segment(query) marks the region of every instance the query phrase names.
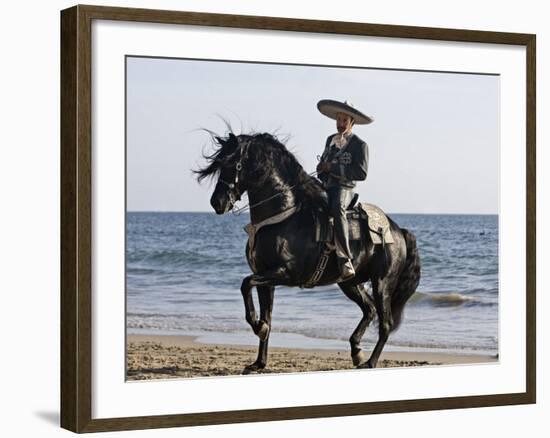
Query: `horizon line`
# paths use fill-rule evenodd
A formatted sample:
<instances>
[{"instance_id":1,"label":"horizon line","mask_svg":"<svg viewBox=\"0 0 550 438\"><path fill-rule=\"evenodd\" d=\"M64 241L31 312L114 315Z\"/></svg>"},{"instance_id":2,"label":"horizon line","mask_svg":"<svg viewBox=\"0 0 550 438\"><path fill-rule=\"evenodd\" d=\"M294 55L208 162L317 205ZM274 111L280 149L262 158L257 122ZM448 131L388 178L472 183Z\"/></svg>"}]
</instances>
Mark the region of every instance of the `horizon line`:
<instances>
[{"instance_id":1,"label":"horizon line","mask_svg":"<svg viewBox=\"0 0 550 438\"><path fill-rule=\"evenodd\" d=\"M389 215L398 214L425 215L487 215L498 216L500 213L463 213L429 212L384 212ZM200 210L193 211L185 210L126 210L126 213L203 213L216 214L215 212L210 210L206 211Z\"/></svg>"}]
</instances>

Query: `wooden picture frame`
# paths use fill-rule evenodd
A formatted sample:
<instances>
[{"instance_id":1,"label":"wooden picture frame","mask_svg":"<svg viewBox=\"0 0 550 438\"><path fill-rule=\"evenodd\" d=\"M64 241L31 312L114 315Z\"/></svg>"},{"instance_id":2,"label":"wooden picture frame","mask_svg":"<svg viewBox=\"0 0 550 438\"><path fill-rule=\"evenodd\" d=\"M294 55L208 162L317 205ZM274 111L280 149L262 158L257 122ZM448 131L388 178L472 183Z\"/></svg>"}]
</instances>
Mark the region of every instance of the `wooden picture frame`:
<instances>
[{"instance_id":1,"label":"wooden picture frame","mask_svg":"<svg viewBox=\"0 0 550 438\"><path fill-rule=\"evenodd\" d=\"M283 18L88 6L76 6L61 12L61 427L76 432L91 432L298 419L506 405L536 403L536 242L536 210L535 101L536 81L535 77L536 35L510 33L310 20ZM92 143L92 24L93 20L103 20L165 24L299 32L333 35L337 34L370 37L398 38L521 46L526 50L526 87L525 91L526 113L525 141L526 159L526 268L525 300L526 306L525 392L406 400L383 401L228 411L108 418L92 418L92 238L92 174L93 170Z\"/></svg>"}]
</instances>

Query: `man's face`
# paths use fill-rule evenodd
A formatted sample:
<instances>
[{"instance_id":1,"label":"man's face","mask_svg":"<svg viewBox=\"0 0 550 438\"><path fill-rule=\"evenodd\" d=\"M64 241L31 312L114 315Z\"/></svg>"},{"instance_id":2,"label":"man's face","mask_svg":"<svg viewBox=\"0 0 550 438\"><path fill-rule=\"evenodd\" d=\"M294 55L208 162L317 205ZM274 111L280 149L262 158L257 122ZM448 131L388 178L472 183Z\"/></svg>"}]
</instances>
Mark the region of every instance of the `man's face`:
<instances>
[{"instance_id":1,"label":"man's face","mask_svg":"<svg viewBox=\"0 0 550 438\"><path fill-rule=\"evenodd\" d=\"M337 126L337 131L341 134L345 132L351 131L353 125L353 121L352 117L346 114L342 113L337 113L337 120L336 118Z\"/></svg>"}]
</instances>

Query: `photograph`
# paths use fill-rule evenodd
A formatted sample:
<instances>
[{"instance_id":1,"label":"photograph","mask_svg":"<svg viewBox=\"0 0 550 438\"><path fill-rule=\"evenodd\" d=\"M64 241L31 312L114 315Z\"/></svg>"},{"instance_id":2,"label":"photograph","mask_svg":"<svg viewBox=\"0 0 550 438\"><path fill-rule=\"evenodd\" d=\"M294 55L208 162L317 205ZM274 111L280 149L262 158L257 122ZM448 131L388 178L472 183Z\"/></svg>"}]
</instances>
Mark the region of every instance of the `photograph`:
<instances>
[{"instance_id":1,"label":"photograph","mask_svg":"<svg viewBox=\"0 0 550 438\"><path fill-rule=\"evenodd\" d=\"M59 125L60 283L59 335L60 427L78 433L275 422L328 424L333 416L346 423L363 417L369 430L388 431L384 414L418 413L419 427L401 425L402 431L423 430L425 414L448 431L449 415L463 409L462 420L487 407L537 404L537 301L536 64L537 28L498 25L468 26L469 20L451 22L409 21L397 15L386 21L369 15L317 15L306 7L301 15L215 9L205 11L78 5L60 11Z\"/></svg>"},{"instance_id":2,"label":"photograph","mask_svg":"<svg viewBox=\"0 0 550 438\"><path fill-rule=\"evenodd\" d=\"M313 372L368 371L378 368L435 367L499 362L499 330L500 76L494 73L354 67L351 59L341 59L341 65L294 64L218 59L125 56L125 270L126 380L131 381Z\"/></svg>"}]
</instances>

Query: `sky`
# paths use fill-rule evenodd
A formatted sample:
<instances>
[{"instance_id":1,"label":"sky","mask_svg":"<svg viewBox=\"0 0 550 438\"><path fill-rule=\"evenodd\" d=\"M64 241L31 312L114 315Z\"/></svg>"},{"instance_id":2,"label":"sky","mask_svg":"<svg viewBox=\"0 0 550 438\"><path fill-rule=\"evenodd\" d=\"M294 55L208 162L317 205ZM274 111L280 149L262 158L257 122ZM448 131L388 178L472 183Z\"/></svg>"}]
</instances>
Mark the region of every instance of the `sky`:
<instances>
[{"instance_id":1,"label":"sky","mask_svg":"<svg viewBox=\"0 0 550 438\"><path fill-rule=\"evenodd\" d=\"M266 132L278 134L308 173L314 171L327 136L336 132L335 121L323 116L315 106L320 99L350 100L357 109L375 119L370 125L354 125L353 132L366 142L369 148L369 167L367 179L356 186L361 201L376 204L388 213L498 214L499 196L499 77L493 75L271 64L175 59L127 57L127 211L212 211L209 202L214 184L197 182L191 170L206 164L201 153L213 151L210 137L203 128L227 135L226 119L236 133Z\"/></svg>"}]
</instances>

